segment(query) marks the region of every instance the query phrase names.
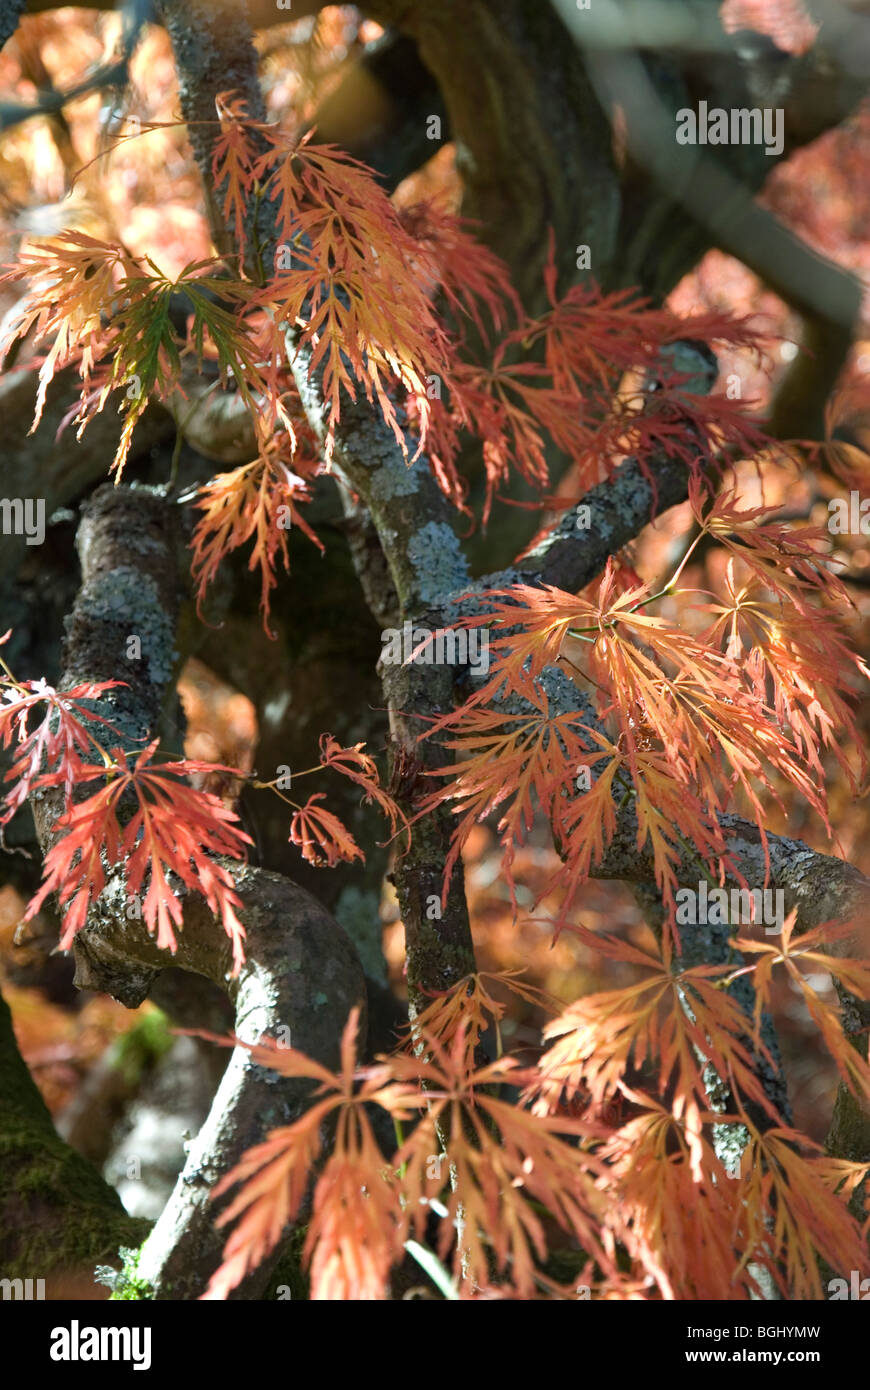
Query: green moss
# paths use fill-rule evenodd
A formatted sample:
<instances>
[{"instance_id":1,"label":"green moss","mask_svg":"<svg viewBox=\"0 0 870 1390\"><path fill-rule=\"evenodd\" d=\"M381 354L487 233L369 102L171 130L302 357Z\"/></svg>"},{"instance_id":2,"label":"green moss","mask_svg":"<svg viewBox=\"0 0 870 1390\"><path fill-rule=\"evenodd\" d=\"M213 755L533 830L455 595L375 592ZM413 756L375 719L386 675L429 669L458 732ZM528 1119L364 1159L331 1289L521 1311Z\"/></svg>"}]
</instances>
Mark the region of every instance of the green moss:
<instances>
[{"instance_id":1,"label":"green moss","mask_svg":"<svg viewBox=\"0 0 870 1390\"><path fill-rule=\"evenodd\" d=\"M127 1215L116 1192L103 1179L94 1167L59 1137L43 1100L16 1046L8 1005L0 997L0 1267L6 1277L39 1278L57 1270L93 1267L99 1259L112 1259L121 1244L139 1244L147 1232L149 1223Z\"/></svg>"},{"instance_id":2,"label":"green moss","mask_svg":"<svg viewBox=\"0 0 870 1390\"><path fill-rule=\"evenodd\" d=\"M123 1035L113 1047L110 1059L111 1065L121 1071L127 1083L134 1085L146 1070L170 1050L173 1040L166 1015L156 1009L149 1009L129 1032Z\"/></svg>"},{"instance_id":3,"label":"green moss","mask_svg":"<svg viewBox=\"0 0 870 1390\"><path fill-rule=\"evenodd\" d=\"M97 1270L99 1281L107 1285L111 1290L109 1301L143 1301L154 1300L154 1289L148 1281L138 1276L138 1266L142 1248L130 1248L124 1247L118 1251L123 1260L122 1269L118 1272L111 1268L102 1267Z\"/></svg>"}]
</instances>

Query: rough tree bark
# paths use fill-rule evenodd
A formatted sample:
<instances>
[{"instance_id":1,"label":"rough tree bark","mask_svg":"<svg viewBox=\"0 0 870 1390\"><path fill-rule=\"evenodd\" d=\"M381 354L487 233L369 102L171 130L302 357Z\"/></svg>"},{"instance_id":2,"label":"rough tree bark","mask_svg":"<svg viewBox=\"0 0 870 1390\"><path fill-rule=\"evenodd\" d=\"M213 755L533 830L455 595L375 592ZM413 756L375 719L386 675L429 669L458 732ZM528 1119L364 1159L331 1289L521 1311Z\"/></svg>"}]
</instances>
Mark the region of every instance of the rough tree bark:
<instances>
[{"instance_id":1,"label":"rough tree bark","mask_svg":"<svg viewBox=\"0 0 870 1390\"><path fill-rule=\"evenodd\" d=\"M175 958L158 948L140 919L128 920L124 872L113 875L74 946L79 988L102 990L133 1008L146 998L157 975L171 964L202 975L228 992L235 1008L235 1034L248 1043L289 1027L291 1043L332 1066L338 1063L338 1041L350 1009L364 1000L363 974L349 941L323 905L281 875L227 861L244 906L241 915L246 931L246 962L237 978L231 977L231 946L201 897L178 888L185 915ZM60 688L77 684L87 669L94 681L123 680L126 684L105 694L100 711L123 736L129 751L158 728L162 705L177 669L179 630L181 541L175 507L163 497L135 488L105 486L92 495L77 537L83 578L70 619ZM300 1113L308 1087L255 1066L244 1048L236 1048L221 1081L208 1119L191 1148L174 1192L141 1253L138 1272L160 1298L198 1298L218 1264L223 1243L209 1196L218 1176L240 1158L245 1149ZM49 849L59 808L59 795L49 791L32 799L43 853ZM271 1266L268 1260L237 1292L237 1297L255 1297L267 1281ZM132 663L126 656L126 638L132 630L141 640L141 658Z\"/></svg>"}]
</instances>

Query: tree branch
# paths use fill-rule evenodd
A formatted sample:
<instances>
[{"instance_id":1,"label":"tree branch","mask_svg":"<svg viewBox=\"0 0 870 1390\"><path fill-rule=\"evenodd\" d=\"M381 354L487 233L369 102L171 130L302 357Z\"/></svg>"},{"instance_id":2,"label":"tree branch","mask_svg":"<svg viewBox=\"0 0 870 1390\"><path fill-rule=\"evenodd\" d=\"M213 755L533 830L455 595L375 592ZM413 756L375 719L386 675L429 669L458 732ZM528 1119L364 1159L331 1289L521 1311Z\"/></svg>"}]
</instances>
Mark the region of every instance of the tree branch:
<instances>
[{"instance_id":1,"label":"tree branch","mask_svg":"<svg viewBox=\"0 0 870 1390\"><path fill-rule=\"evenodd\" d=\"M424 461L408 468L396 440L376 409L364 401L342 404L342 418L336 433L335 466L346 499L351 490L359 495L377 530L403 619L428 606L438 594L463 583L468 571L449 519L449 507ZM440 893L452 826L447 812L433 818L408 854L398 860L394 876L406 932L409 984L419 1000L426 990L446 988L475 967L461 868L456 867L443 916L427 917ZM259 120L264 106L256 77L256 55L246 23L238 14L232 26L223 25L203 1L164 0L163 10L179 69L184 120L204 120L219 93L227 88L227 71L233 74L232 86L246 97L250 116ZM420 722L452 695L450 671L441 672L442 688L394 689L385 674L385 693L390 704L394 790L400 805L412 815L422 763L416 744ZM322 439L325 428L325 409L317 374L309 377L307 355L293 352L293 369L310 425ZM210 186L215 125L203 125L194 147L206 189ZM264 220L257 225L266 264L276 240L275 227ZM429 749L425 758L437 760L437 748Z\"/></svg>"},{"instance_id":2,"label":"tree branch","mask_svg":"<svg viewBox=\"0 0 870 1390\"><path fill-rule=\"evenodd\" d=\"M0 418L3 422L4 440L3 486L4 496L44 501L46 518L105 478L123 426L123 419L109 408L92 418L78 442L71 426L58 438L59 426L76 402L78 379L75 365L61 370L49 386L41 423L32 435L28 433L32 423L38 382L34 369L27 367L7 371L0 378ZM137 425L130 457L134 459L173 437L176 429L171 416L159 406L150 407ZM4 577L11 580L28 548L26 536L4 535Z\"/></svg>"},{"instance_id":3,"label":"tree branch","mask_svg":"<svg viewBox=\"0 0 870 1390\"><path fill-rule=\"evenodd\" d=\"M365 47L357 63L353 64L337 87L322 100L312 121L318 142L337 144L371 167L389 193L433 156L441 143L451 139L449 119L439 86L421 59L416 44L410 36L389 32ZM441 132L438 143L429 138L429 120L434 116L441 120Z\"/></svg>"},{"instance_id":4,"label":"tree branch","mask_svg":"<svg viewBox=\"0 0 870 1390\"><path fill-rule=\"evenodd\" d=\"M338 1062L338 1040L351 1008L364 1000L363 976L352 946L329 913L304 891L280 875L224 859L244 905L240 915L247 931L246 962L238 978L232 980L230 944L201 896L176 884L184 918L176 956L159 949L141 919L129 920L124 871L114 871L74 946L79 987L106 991L132 1008L143 1001L160 971L171 966L201 974L227 991L234 1005L236 1036L247 1042L288 1027L292 1044L331 1066ZM126 680L127 686L106 693L99 710L130 741L146 737L157 725L165 691L171 687L175 668L174 636L181 600L178 584L179 537L172 505L144 489L105 486L89 499L78 536L83 579L70 621L60 688L83 681ZM298 1116L306 1101L307 1087L252 1065L246 1049L234 1051L204 1127L192 1147L173 1194L141 1254L139 1272L161 1298L197 1298L220 1261L223 1238L213 1225L218 1208L208 1200L215 1180L271 1129ZM34 810L43 853L50 847L60 806L56 792L33 795ZM267 1263L235 1292L237 1297L254 1297L272 1267ZM141 661L127 660L126 639L132 629L141 639Z\"/></svg>"}]
</instances>

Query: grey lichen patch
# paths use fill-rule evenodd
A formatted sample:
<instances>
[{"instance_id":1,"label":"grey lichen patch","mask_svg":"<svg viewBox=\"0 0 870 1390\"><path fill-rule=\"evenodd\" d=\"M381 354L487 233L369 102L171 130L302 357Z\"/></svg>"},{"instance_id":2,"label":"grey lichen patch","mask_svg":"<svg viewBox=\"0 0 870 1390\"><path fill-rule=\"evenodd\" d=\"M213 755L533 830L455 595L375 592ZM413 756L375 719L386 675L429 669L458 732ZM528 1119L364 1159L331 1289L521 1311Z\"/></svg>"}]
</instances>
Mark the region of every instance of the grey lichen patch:
<instances>
[{"instance_id":1,"label":"grey lichen patch","mask_svg":"<svg viewBox=\"0 0 870 1390\"><path fill-rule=\"evenodd\" d=\"M466 578L467 570L457 537L447 523L429 522L417 530L408 540L407 555L416 575L421 601L425 604L436 604L441 596L459 588Z\"/></svg>"},{"instance_id":2,"label":"grey lichen patch","mask_svg":"<svg viewBox=\"0 0 870 1390\"><path fill-rule=\"evenodd\" d=\"M649 516L654 498L653 489L649 480L633 466L629 465L616 471L609 483L593 490L590 499L592 504L590 530L599 542L608 540L615 529L612 520L619 518L623 525L639 527L645 523ZM571 523L576 527L572 514Z\"/></svg>"},{"instance_id":3,"label":"grey lichen patch","mask_svg":"<svg viewBox=\"0 0 870 1390\"><path fill-rule=\"evenodd\" d=\"M172 621L162 605L157 585L150 576L131 566L118 566L100 577L98 593L90 586L80 593L76 608L76 619L97 623L116 623L123 638L130 635L140 638L142 649L142 660L146 662L148 679L154 686L164 686L171 678L177 656L174 646Z\"/></svg>"},{"instance_id":4,"label":"grey lichen patch","mask_svg":"<svg viewBox=\"0 0 870 1390\"><path fill-rule=\"evenodd\" d=\"M418 489L426 472L419 462L409 465L395 434L379 412L359 401L342 411L343 426L339 433L339 449L348 457L352 454L352 461L374 474L372 495L384 501L395 495L409 495ZM403 412L399 411L397 417L401 425L404 421Z\"/></svg>"},{"instance_id":5,"label":"grey lichen patch","mask_svg":"<svg viewBox=\"0 0 870 1390\"><path fill-rule=\"evenodd\" d=\"M716 1154L730 1176L735 1176L739 1173L743 1155L749 1141L749 1131L742 1125L713 1125L713 1141Z\"/></svg>"},{"instance_id":6,"label":"grey lichen patch","mask_svg":"<svg viewBox=\"0 0 870 1390\"><path fill-rule=\"evenodd\" d=\"M245 1075L255 1083L269 1087L276 1087L282 1090L282 1077L280 1073L255 1061L247 1053L243 1058L242 1064Z\"/></svg>"},{"instance_id":7,"label":"grey lichen patch","mask_svg":"<svg viewBox=\"0 0 870 1390\"><path fill-rule=\"evenodd\" d=\"M382 926L380 918L378 896L373 890L363 891L355 885L346 885L342 891L335 908L335 916L354 944L367 977L382 984L387 985L387 969L382 947Z\"/></svg>"},{"instance_id":8,"label":"grey lichen patch","mask_svg":"<svg viewBox=\"0 0 870 1390\"><path fill-rule=\"evenodd\" d=\"M476 580L459 585L455 591L446 595L443 601L443 607L446 619L450 615L466 617L484 616L491 612L493 600L487 597L493 589L503 589L527 581L528 576L515 567L509 567L493 575L488 575Z\"/></svg>"},{"instance_id":9,"label":"grey lichen patch","mask_svg":"<svg viewBox=\"0 0 870 1390\"><path fill-rule=\"evenodd\" d=\"M125 544L127 549L134 554L144 557L155 555L161 555L165 553L165 543L163 539L159 540L143 531L129 530L125 536Z\"/></svg>"},{"instance_id":10,"label":"grey lichen patch","mask_svg":"<svg viewBox=\"0 0 870 1390\"><path fill-rule=\"evenodd\" d=\"M373 478L371 488L371 501L376 502L384 502L394 497L412 495L419 489L420 475L417 465L408 466L398 450L394 450L383 459Z\"/></svg>"},{"instance_id":11,"label":"grey lichen patch","mask_svg":"<svg viewBox=\"0 0 870 1390\"><path fill-rule=\"evenodd\" d=\"M594 727L598 726L598 721L592 704L585 692L581 691L561 668L553 666L545 666L541 672L536 683L547 695L551 710L555 713L566 713L575 711L582 715L584 721Z\"/></svg>"}]
</instances>

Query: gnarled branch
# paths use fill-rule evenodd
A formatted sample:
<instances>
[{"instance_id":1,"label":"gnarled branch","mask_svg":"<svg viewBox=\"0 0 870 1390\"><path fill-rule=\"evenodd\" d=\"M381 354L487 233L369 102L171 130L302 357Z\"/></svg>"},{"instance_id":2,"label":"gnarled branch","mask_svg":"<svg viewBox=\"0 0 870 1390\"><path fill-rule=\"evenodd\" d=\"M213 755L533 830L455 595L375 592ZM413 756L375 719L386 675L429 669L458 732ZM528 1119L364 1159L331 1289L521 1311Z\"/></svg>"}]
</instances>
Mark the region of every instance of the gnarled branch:
<instances>
[{"instance_id":1,"label":"gnarled branch","mask_svg":"<svg viewBox=\"0 0 870 1390\"><path fill-rule=\"evenodd\" d=\"M103 990L133 1008L143 1001L160 971L171 965L201 974L227 991L235 1007L235 1032L245 1042L289 1028L291 1044L331 1066L338 1062L338 1040L351 1007L364 1001L363 974L350 942L328 911L284 876L224 859L243 904L240 915L246 929L246 963L233 979L230 943L200 895L176 886L184 917L175 957L158 948L141 919L129 920L124 871L114 871L74 945L79 987ZM78 538L83 580L71 615L60 688L87 681L126 680L126 686L105 693L99 710L121 733L128 746L154 732L176 667L175 634L180 607L178 510L162 496L143 489L103 487L93 495L85 510ZM293 1120L305 1105L307 1087L253 1065L245 1048L235 1049L207 1120L191 1149L174 1191L142 1253L138 1273L153 1284L157 1298L193 1298L202 1293L220 1261L222 1237L213 1224L218 1210L208 1198L216 1180L270 1129ZM60 795L50 790L31 798L44 853L54 840ZM267 1261L235 1296L254 1297L272 1267ZM125 653L131 629L141 640L141 660L130 661Z\"/></svg>"}]
</instances>

